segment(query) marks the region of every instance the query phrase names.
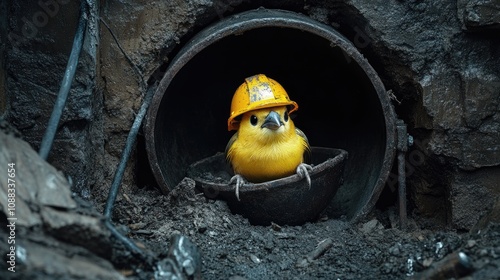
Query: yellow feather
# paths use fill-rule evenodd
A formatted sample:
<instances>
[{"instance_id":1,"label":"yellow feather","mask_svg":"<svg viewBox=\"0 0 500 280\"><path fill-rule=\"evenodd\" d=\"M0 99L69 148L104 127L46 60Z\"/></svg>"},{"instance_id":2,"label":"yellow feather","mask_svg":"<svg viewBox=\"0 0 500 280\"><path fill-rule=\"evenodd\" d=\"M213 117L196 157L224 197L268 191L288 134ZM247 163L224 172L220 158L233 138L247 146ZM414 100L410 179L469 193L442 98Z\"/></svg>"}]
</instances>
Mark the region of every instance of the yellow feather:
<instances>
[{"instance_id":1,"label":"yellow feather","mask_svg":"<svg viewBox=\"0 0 500 280\"><path fill-rule=\"evenodd\" d=\"M226 148L226 152L227 158L231 164L235 173L241 175L251 182L256 183L285 177L296 173L296 169L299 164L303 162L304 154L309 152L309 144L303 132L296 128L293 122L289 117L285 118L287 107L283 106L256 110L245 113L242 117L238 131L233 135ZM279 114L282 125L276 131L262 126L265 118L272 110ZM257 117L257 122L254 126L251 121L252 115Z\"/></svg>"}]
</instances>

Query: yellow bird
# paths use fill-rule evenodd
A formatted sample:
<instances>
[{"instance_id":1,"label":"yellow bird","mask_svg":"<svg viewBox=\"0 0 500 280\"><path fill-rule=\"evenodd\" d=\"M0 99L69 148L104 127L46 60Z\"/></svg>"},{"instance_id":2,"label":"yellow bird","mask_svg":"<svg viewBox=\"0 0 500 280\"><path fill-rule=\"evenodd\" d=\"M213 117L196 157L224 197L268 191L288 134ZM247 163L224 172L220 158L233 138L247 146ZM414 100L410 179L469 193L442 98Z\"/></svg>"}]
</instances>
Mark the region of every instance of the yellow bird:
<instances>
[{"instance_id":1,"label":"yellow bird","mask_svg":"<svg viewBox=\"0 0 500 280\"><path fill-rule=\"evenodd\" d=\"M245 184L246 180L257 183L282 178L296 173L307 181L310 188L311 182L309 173L313 168L304 162L304 158L310 158L310 149L307 137L300 129L296 128L289 115L298 109L298 104L290 100L287 93L280 84L262 74L247 78L236 91L232 100L230 116L228 120L228 131L237 130L226 145L226 156L232 167L235 174L231 179L229 184L236 183L235 189L236 195L239 201L239 188Z\"/></svg>"}]
</instances>

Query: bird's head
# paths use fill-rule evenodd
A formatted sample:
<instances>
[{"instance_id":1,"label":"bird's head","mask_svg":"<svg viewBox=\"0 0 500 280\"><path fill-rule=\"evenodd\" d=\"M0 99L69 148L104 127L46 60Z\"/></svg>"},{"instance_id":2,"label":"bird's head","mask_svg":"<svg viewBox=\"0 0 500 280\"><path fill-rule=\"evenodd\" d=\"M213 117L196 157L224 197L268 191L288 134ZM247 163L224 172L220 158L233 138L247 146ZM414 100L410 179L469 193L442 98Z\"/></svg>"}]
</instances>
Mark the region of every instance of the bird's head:
<instances>
[{"instance_id":1,"label":"bird's head","mask_svg":"<svg viewBox=\"0 0 500 280\"><path fill-rule=\"evenodd\" d=\"M246 135L251 136L255 139L260 139L264 141L278 140L282 137L287 137L291 132L295 131L295 127L293 121L290 119L287 106L281 106L277 107L265 108L247 112L243 114L238 132L240 136Z\"/></svg>"}]
</instances>

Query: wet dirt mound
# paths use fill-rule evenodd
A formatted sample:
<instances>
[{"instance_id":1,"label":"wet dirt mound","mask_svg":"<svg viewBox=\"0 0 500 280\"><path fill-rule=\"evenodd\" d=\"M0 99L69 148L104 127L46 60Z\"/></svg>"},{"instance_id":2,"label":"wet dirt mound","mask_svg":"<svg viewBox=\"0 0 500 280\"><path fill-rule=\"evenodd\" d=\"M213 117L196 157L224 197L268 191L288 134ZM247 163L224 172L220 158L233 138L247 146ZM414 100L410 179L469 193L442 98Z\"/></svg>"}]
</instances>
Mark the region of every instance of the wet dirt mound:
<instances>
[{"instance_id":1,"label":"wet dirt mound","mask_svg":"<svg viewBox=\"0 0 500 280\"><path fill-rule=\"evenodd\" d=\"M324 217L318 221L300 226L254 226L241 216L232 214L224 201L208 200L196 189L192 180L186 177L168 196L161 196L157 190L145 188L127 199L119 200L116 210L117 221L128 225L130 238L143 242L145 246L159 253L167 251L170 236L174 234L184 234L197 245L202 255L202 279L362 279L368 277L374 279L401 279L411 276L417 279L426 279L448 274L458 276L472 275L476 279L493 279L498 276L497 269L500 265L500 226L494 225L475 234L420 229L416 222L410 220L410 227L406 232L393 227L398 219L392 209L372 215L366 220L356 224ZM456 260L447 260L452 253L465 252L469 266L461 270ZM447 265L449 271L441 271Z\"/></svg>"}]
</instances>

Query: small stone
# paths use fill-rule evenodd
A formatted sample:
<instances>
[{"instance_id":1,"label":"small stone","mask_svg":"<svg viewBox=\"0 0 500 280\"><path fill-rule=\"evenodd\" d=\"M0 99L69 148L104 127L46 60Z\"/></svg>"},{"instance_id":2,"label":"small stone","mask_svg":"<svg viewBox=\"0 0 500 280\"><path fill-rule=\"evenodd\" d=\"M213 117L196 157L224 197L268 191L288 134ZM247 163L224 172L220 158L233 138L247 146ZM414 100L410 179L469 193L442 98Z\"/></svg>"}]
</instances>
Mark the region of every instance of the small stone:
<instances>
[{"instance_id":1,"label":"small stone","mask_svg":"<svg viewBox=\"0 0 500 280\"><path fill-rule=\"evenodd\" d=\"M488 250L486 249L482 249L478 252L479 256L484 257L488 255Z\"/></svg>"},{"instance_id":2,"label":"small stone","mask_svg":"<svg viewBox=\"0 0 500 280\"><path fill-rule=\"evenodd\" d=\"M273 222L271 222L271 228L275 231L281 231L282 227L279 225Z\"/></svg>"},{"instance_id":3,"label":"small stone","mask_svg":"<svg viewBox=\"0 0 500 280\"><path fill-rule=\"evenodd\" d=\"M257 264L261 263L261 259L259 259L256 255L252 254L250 254L250 258L252 261L253 262L256 264Z\"/></svg>"},{"instance_id":4,"label":"small stone","mask_svg":"<svg viewBox=\"0 0 500 280\"><path fill-rule=\"evenodd\" d=\"M309 261L305 258L301 258L297 261L296 266L297 267L307 267L309 265Z\"/></svg>"},{"instance_id":5,"label":"small stone","mask_svg":"<svg viewBox=\"0 0 500 280\"><path fill-rule=\"evenodd\" d=\"M378 224L378 220L377 219L373 219L363 224L360 230L364 233L367 234L371 232L376 228Z\"/></svg>"},{"instance_id":6,"label":"small stone","mask_svg":"<svg viewBox=\"0 0 500 280\"><path fill-rule=\"evenodd\" d=\"M422 263L424 267L429 267L433 262L433 258L428 258L424 259L423 263Z\"/></svg>"},{"instance_id":7,"label":"small stone","mask_svg":"<svg viewBox=\"0 0 500 280\"><path fill-rule=\"evenodd\" d=\"M154 232L150 230L145 230L141 229L133 232L136 234L149 235L153 235L154 233Z\"/></svg>"},{"instance_id":8,"label":"small stone","mask_svg":"<svg viewBox=\"0 0 500 280\"><path fill-rule=\"evenodd\" d=\"M466 248L471 248L475 246L477 242L474 240L468 240L466 246Z\"/></svg>"},{"instance_id":9,"label":"small stone","mask_svg":"<svg viewBox=\"0 0 500 280\"><path fill-rule=\"evenodd\" d=\"M500 29L500 2L493 0L460 0L457 2L459 19L464 23L464 29L471 31L475 31L493 29Z\"/></svg>"},{"instance_id":10,"label":"small stone","mask_svg":"<svg viewBox=\"0 0 500 280\"><path fill-rule=\"evenodd\" d=\"M139 223L129 224L128 227L132 230L138 230L144 228L146 225L146 223L140 222Z\"/></svg>"},{"instance_id":11,"label":"small stone","mask_svg":"<svg viewBox=\"0 0 500 280\"><path fill-rule=\"evenodd\" d=\"M396 245L392 247L389 249L389 253L394 256L400 256L401 254L400 246L401 245L397 244Z\"/></svg>"}]
</instances>

